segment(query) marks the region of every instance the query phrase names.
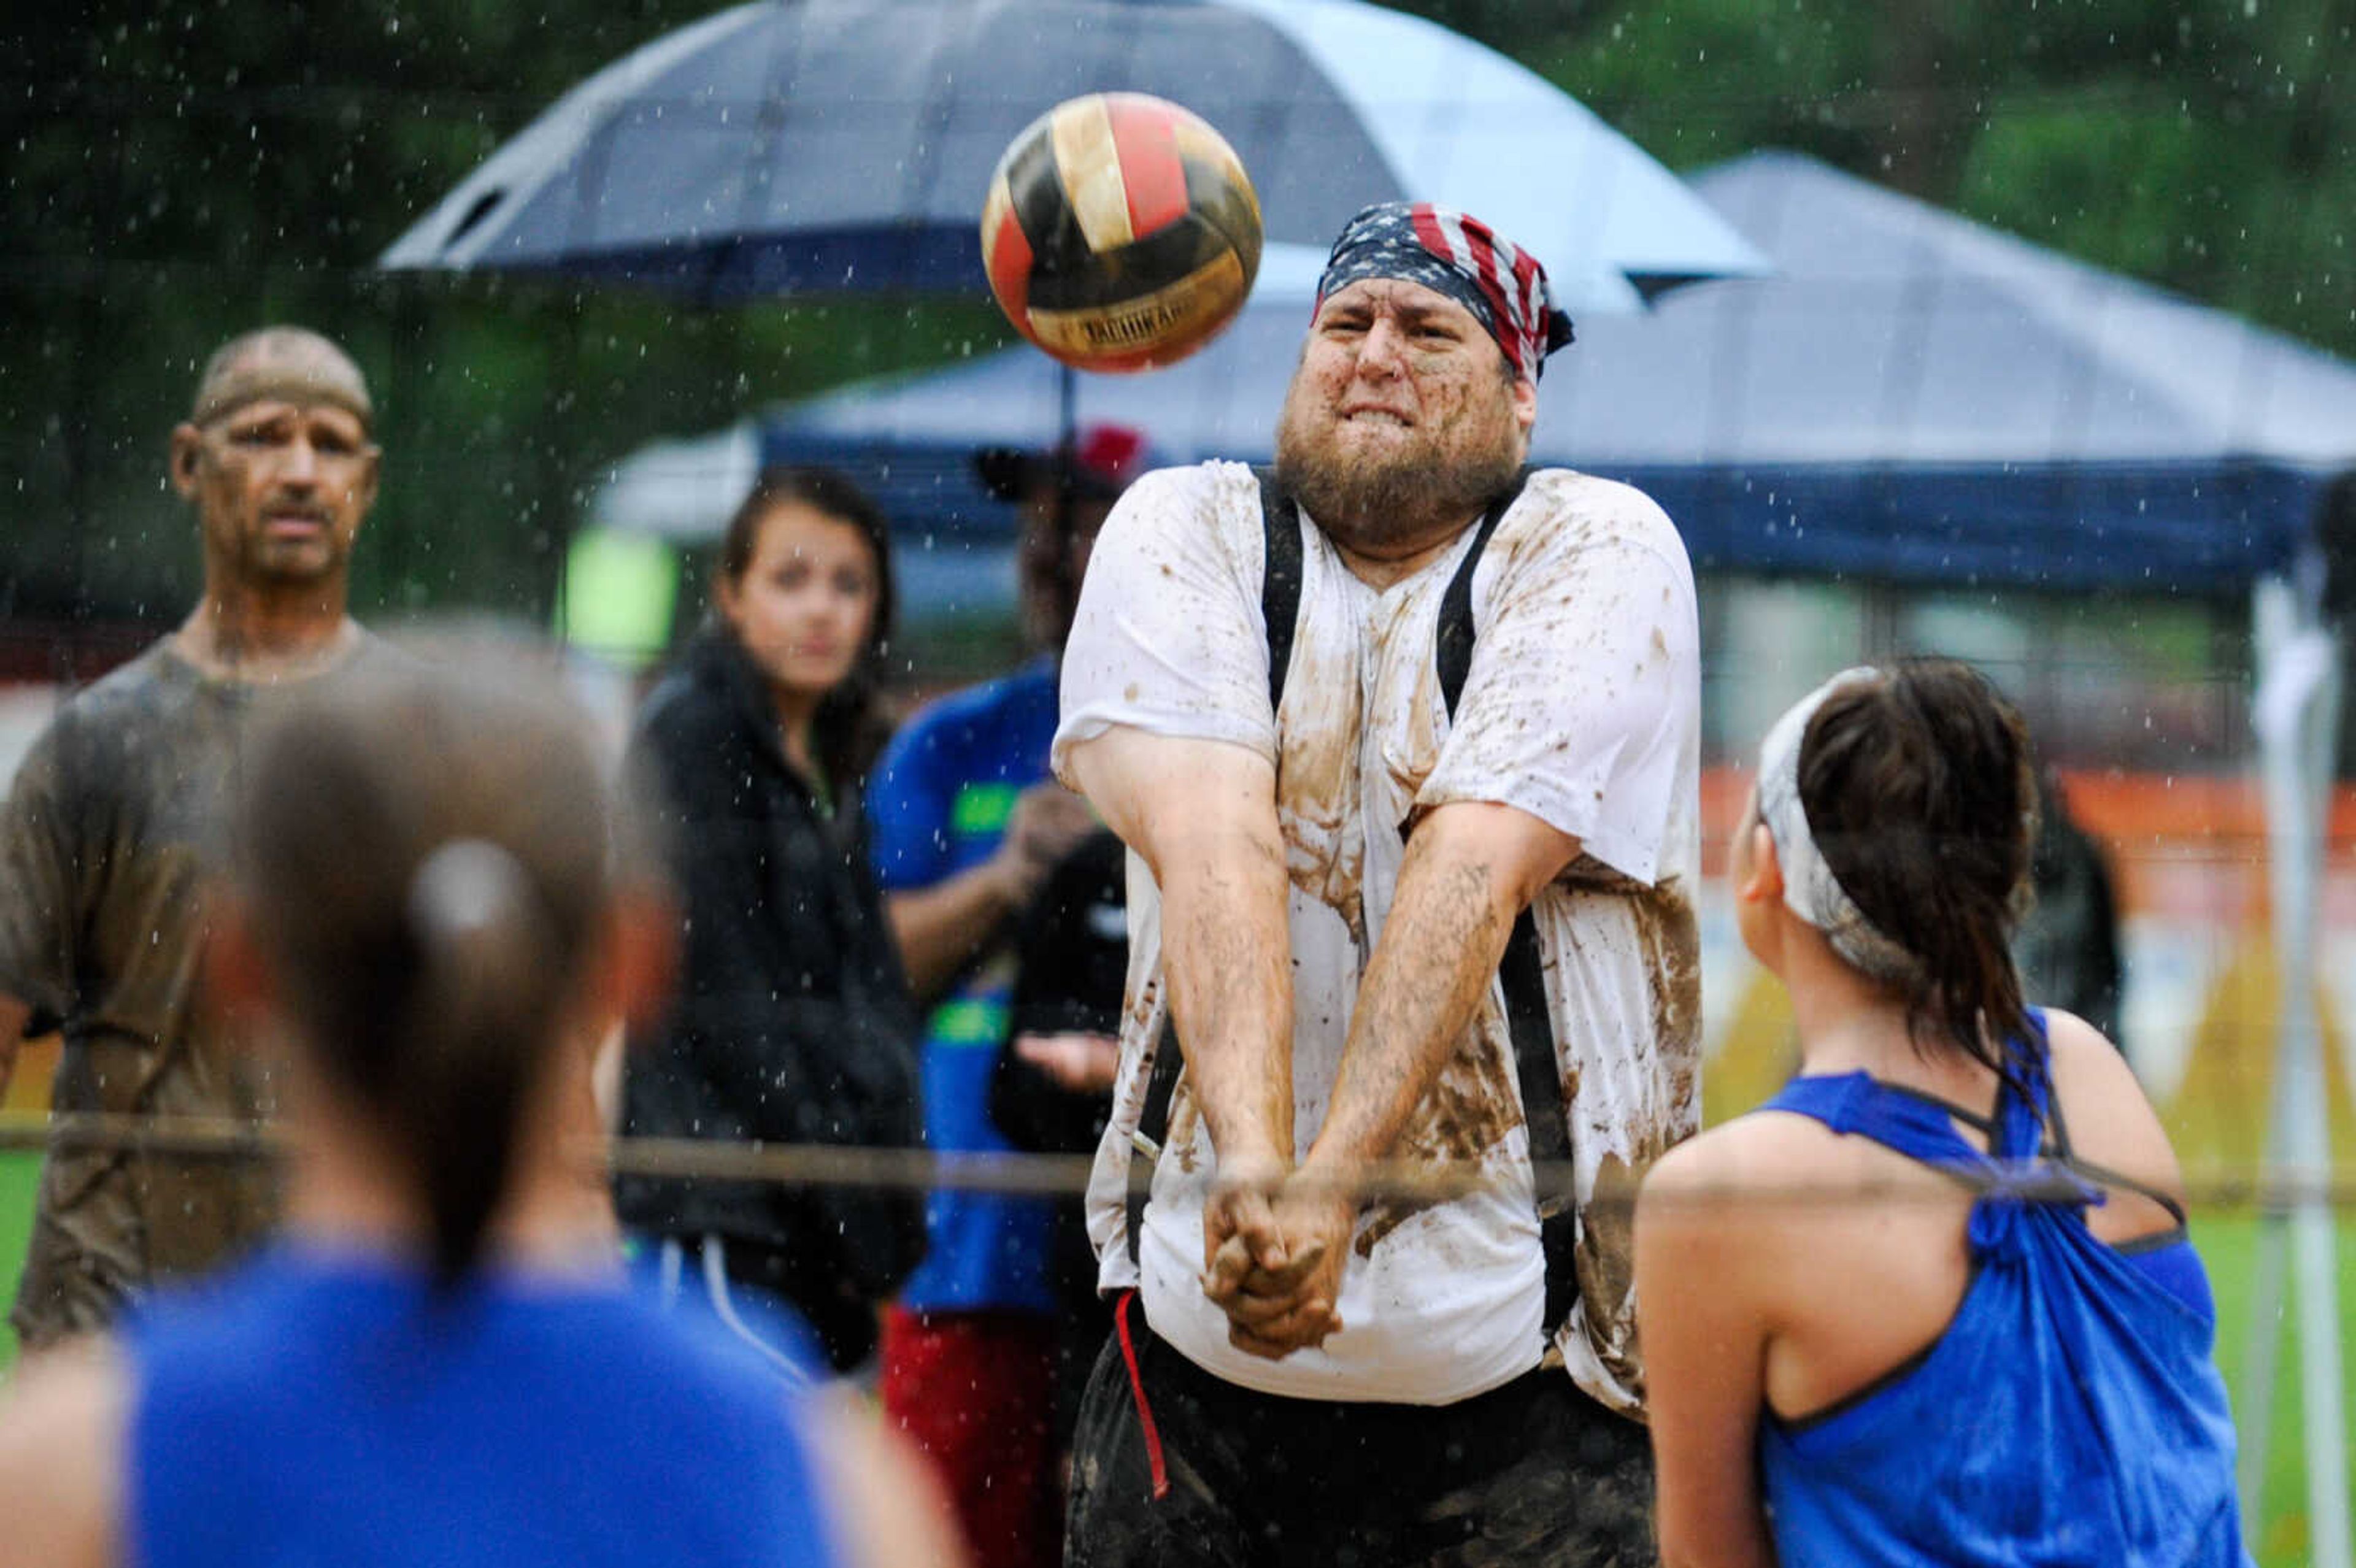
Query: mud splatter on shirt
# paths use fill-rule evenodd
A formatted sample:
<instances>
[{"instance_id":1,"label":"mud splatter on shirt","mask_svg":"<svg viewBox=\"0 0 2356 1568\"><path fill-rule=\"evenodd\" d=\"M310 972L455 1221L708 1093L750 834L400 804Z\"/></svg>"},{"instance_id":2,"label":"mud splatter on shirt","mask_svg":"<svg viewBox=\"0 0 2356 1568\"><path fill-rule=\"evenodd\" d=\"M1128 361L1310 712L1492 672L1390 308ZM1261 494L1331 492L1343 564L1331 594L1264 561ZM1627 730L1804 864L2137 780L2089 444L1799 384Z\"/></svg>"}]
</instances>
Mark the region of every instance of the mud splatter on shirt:
<instances>
[{"instance_id":1,"label":"mud splatter on shirt","mask_svg":"<svg viewBox=\"0 0 2356 1568\"><path fill-rule=\"evenodd\" d=\"M225 806L239 785L246 741L296 689L208 677L162 643L67 702L25 759L0 816L0 989L32 1005L34 1029L60 1029L64 1047L51 1101L56 1112L262 1118L273 1109L274 1094L255 1049L223 1038L197 1003L207 883L232 846L224 841ZM275 1216L275 1174L253 1161L54 1147L44 1162L34 1234L12 1321L29 1344L104 1324L128 1296L157 1278L202 1272L256 1241ZM313 681L341 681L402 655L366 636L342 662Z\"/></svg>"},{"instance_id":2,"label":"mud splatter on shirt","mask_svg":"<svg viewBox=\"0 0 2356 1568\"><path fill-rule=\"evenodd\" d=\"M1433 657L1440 598L1471 538L1413 576L1378 591L1352 575L1319 531L1304 523L1304 584L1281 714L1270 711L1260 585L1264 549L1258 491L1248 469L1217 463L1151 475L1130 490L1099 538L1066 662L1058 753L1114 724L1252 747L1273 764L1291 886L1296 1140L1304 1151L1323 1120L1361 975L1382 937L1408 834L1425 815L1455 802L1504 803L1580 839L1582 856L1534 905L1583 1211L1576 1270L1583 1300L1556 1343L1573 1377L1608 1406L1631 1410L1640 1399L1622 1193L1660 1152L1697 1129L1699 997L1693 888L1698 866L1698 645L1690 571L1676 531L1653 503L1627 487L1558 470L1535 475L1473 572L1474 656L1454 721L1444 712ZM1538 1361L1542 1277L1526 1131L1501 997L1493 987L1412 1118L1398 1152L1435 1167L1489 1170L1496 1179L1472 1196L1431 1205L1374 1205L1362 1218L1342 1287L1344 1329L1320 1349L1262 1363L1226 1346L1224 1318L1200 1295L1200 1206L1216 1163L1199 1119L1173 1120L1170 1147L1184 1150L1157 1169L1138 1272L1130 1266L1116 1211L1132 1119L1109 1130L1090 1208L1108 1285L1141 1282L1153 1328L1200 1363L1241 1384L1284 1394L1446 1402L1498 1383ZM1149 878L1132 875L1132 976L1160 974L1159 910ZM1148 1036L1125 1029L1121 1111L1139 1098Z\"/></svg>"}]
</instances>

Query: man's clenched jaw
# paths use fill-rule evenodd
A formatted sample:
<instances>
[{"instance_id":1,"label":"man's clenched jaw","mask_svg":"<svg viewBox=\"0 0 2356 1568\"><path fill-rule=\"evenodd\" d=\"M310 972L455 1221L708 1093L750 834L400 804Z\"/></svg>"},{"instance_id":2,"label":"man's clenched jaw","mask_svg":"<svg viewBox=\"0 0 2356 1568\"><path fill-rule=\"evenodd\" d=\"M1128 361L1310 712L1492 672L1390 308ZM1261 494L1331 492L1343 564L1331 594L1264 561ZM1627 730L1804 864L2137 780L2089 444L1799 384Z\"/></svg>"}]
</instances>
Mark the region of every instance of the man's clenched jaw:
<instances>
[{"instance_id":1,"label":"man's clenched jaw","mask_svg":"<svg viewBox=\"0 0 2356 1568\"><path fill-rule=\"evenodd\" d=\"M1536 388L1512 376L1496 344L1469 310L1432 290L1403 280L1376 278L1355 282L1322 303L1290 385L1277 432L1279 484L1343 547L1379 557L1419 546L1473 519L1486 502L1510 484L1526 453Z\"/></svg>"}]
</instances>

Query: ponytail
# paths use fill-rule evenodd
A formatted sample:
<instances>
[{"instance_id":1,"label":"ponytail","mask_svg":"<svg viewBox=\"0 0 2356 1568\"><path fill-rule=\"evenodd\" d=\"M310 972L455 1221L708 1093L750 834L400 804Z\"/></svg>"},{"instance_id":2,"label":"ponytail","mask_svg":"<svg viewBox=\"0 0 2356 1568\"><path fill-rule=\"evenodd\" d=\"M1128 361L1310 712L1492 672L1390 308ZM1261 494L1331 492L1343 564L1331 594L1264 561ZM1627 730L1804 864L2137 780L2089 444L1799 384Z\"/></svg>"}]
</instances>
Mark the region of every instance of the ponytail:
<instances>
[{"instance_id":1,"label":"ponytail","mask_svg":"<svg viewBox=\"0 0 2356 1568\"><path fill-rule=\"evenodd\" d=\"M548 1070L596 919L605 904L611 811L578 714L559 693L517 677L404 667L393 674L335 680L333 693L303 699L259 746L237 825L242 892L305 1055L348 1110L373 1122L425 1221L433 1277L444 1289L462 1281L480 1260L489 1226L513 1183L525 1116Z\"/></svg>"},{"instance_id":2,"label":"ponytail","mask_svg":"<svg viewBox=\"0 0 2356 1568\"><path fill-rule=\"evenodd\" d=\"M1905 996L1911 1033L1919 1045L1952 1044L2002 1072L2029 1028L2021 986L2008 943L2028 905L2036 801L2029 742L2019 712L1977 671L1954 660L1912 658L1828 696L1808 722L1797 769L1801 799L1823 860L1863 915L1912 960L1896 984Z\"/></svg>"},{"instance_id":3,"label":"ponytail","mask_svg":"<svg viewBox=\"0 0 2356 1568\"><path fill-rule=\"evenodd\" d=\"M514 1047L553 1011L561 972L549 951L549 934L528 875L509 852L481 838L449 841L425 857L412 880L407 913L420 956L405 1033L408 1042L391 1078L387 1111L400 1128L432 1221L432 1259L436 1283L448 1286L470 1269L479 1253L488 1220L507 1186L513 1160L513 1129L527 1091L530 1057Z\"/></svg>"}]
</instances>

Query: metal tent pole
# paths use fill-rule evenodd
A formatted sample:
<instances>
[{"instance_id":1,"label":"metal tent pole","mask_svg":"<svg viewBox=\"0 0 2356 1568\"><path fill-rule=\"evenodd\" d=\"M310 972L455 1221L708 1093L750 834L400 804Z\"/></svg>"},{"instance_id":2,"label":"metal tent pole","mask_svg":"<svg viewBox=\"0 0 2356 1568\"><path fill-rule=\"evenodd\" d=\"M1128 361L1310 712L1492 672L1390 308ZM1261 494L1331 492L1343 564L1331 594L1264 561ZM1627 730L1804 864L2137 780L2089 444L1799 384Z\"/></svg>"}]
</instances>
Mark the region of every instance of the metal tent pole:
<instances>
[{"instance_id":1,"label":"metal tent pole","mask_svg":"<svg viewBox=\"0 0 2356 1568\"><path fill-rule=\"evenodd\" d=\"M2268 1146L2268 1166L2318 1181L2331 1168L2324 1043L2316 1001L2321 880L2337 737L2340 674L2340 638L2320 621L2320 563L2309 561L2300 581L2263 584L2257 602L2257 633L2265 673L2253 713L2262 752L2278 976L2276 1076ZM2280 1256L2286 1227L2297 1301L2309 1532L2314 1568L2352 1568L2341 1346L2337 1297L2334 1214L2320 1184L2269 1217L2261 1242L2260 1285L2274 1300L2259 1299L2254 1333L2278 1332ZM2253 1515L2264 1465L2244 1468L2244 1497ZM2272 1345L2265 1360L2268 1383L2253 1413L2271 1417ZM2262 1462L2265 1434L2255 1433Z\"/></svg>"}]
</instances>

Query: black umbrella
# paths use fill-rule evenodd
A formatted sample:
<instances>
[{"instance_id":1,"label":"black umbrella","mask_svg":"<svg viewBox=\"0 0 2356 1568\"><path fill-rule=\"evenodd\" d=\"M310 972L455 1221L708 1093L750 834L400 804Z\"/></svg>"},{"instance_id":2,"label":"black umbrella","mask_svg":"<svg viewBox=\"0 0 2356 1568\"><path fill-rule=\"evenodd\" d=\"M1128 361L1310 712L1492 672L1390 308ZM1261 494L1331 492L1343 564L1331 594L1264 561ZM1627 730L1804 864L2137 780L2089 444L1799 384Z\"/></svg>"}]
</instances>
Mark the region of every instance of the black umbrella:
<instances>
[{"instance_id":1,"label":"black umbrella","mask_svg":"<svg viewBox=\"0 0 2356 1568\"><path fill-rule=\"evenodd\" d=\"M1306 296L1331 237L1360 205L1398 197L1440 201L1479 214L1547 264L1559 303L1573 314L1635 309L1645 292L1691 278L1761 272L1759 255L1667 171L1569 97L1500 55L1436 25L1353 0L766 0L721 13L648 44L578 86L506 145L380 257L386 268L533 272L629 281L712 302L811 291L980 291L978 213L991 169L1011 139L1055 102L1088 91L1137 90L1181 102L1221 129L1253 176L1268 225L1260 294Z\"/></svg>"}]
</instances>

